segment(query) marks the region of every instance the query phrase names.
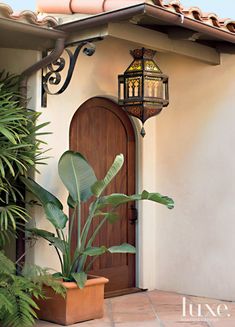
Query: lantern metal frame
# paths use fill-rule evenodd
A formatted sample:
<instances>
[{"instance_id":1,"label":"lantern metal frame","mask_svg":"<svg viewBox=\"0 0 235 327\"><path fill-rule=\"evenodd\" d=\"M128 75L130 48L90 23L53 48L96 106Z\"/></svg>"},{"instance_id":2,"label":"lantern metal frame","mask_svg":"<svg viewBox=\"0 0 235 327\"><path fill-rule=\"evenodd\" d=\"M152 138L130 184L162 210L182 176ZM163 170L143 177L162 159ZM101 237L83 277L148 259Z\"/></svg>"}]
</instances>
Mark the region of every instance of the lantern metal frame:
<instances>
[{"instance_id":1,"label":"lantern metal frame","mask_svg":"<svg viewBox=\"0 0 235 327\"><path fill-rule=\"evenodd\" d=\"M126 70L123 75L118 75L118 95L119 103L128 114L141 120L143 125L148 119L159 114L163 108L168 106L169 102L169 97L168 76L162 73L155 61L154 58L156 51L150 49L143 48L139 49L136 49L130 52L134 59ZM150 97L150 90L147 86L151 83L156 86L152 88L153 93ZM144 128L141 133L145 135ZM129 93L132 87L132 94ZM157 93L160 92L161 96Z\"/></svg>"}]
</instances>

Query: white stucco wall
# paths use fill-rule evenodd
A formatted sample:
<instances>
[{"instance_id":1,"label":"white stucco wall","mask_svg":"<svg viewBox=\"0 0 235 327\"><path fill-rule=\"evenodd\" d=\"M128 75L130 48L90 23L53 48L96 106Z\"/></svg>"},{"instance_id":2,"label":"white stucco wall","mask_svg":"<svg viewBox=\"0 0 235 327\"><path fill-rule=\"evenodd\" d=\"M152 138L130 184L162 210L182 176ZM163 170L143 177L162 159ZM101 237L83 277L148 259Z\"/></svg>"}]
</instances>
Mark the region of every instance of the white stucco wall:
<instances>
[{"instance_id":1,"label":"white stucco wall","mask_svg":"<svg viewBox=\"0 0 235 327\"><path fill-rule=\"evenodd\" d=\"M8 49L0 48L0 70L4 70L8 72L16 74L20 74L27 68L38 60L41 56L40 52L29 50ZM34 110L38 106L37 102L39 97L40 91L39 85L40 85L39 81L40 73L34 75L29 79L28 94L29 101L28 106Z\"/></svg>"},{"instance_id":2,"label":"white stucco wall","mask_svg":"<svg viewBox=\"0 0 235 327\"><path fill-rule=\"evenodd\" d=\"M158 64L170 78L170 105L159 116L148 121L146 127L147 136L143 140L138 136L138 165L139 173L138 186L139 190L145 188L151 191L158 191L173 197L176 203L175 209L171 211L158 205L146 202L140 205L140 219L137 227L139 240L138 271L139 280L138 286L151 289L155 288L223 299L235 300L235 283L233 279L235 268L234 254L235 246L235 211L233 201L235 194L233 183L235 160L233 149L235 134L233 123L235 116L233 106L235 102L234 81L235 66L233 55L223 55L221 66L212 66L180 56L160 52L158 56ZM57 175L57 163L60 156L69 146L69 125L73 115L79 106L90 97L103 96L117 98L117 75L123 72L130 62L129 49L133 49L136 45L125 42L108 40L97 43L97 53L92 57L80 56L70 87L60 96L48 96L48 108L39 108L43 113L41 121L52 121L48 129L54 133L45 137L51 149L47 166L40 167L41 174L36 176L36 180L58 195L66 203L67 194ZM37 264L57 268L58 264L55 252L44 241L39 241L30 257ZM37 227L44 228L50 226L43 218L42 214L38 212L36 216ZM39 95L35 107L39 107Z\"/></svg>"},{"instance_id":3,"label":"white stucco wall","mask_svg":"<svg viewBox=\"0 0 235 327\"><path fill-rule=\"evenodd\" d=\"M146 124L147 135L143 141L139 136L138 154L139 172L139 189L145 188L151 191L157 191L171 196L175 199L176 207L173 211L147 202L140 206L140 220L138 225L139 251L138 263L139 286L150 289L154 288L227 299L235 299L235 283L233 277L235 266L233 255L235 248L234 232L235 228L233 200L235 193L232 181L235 158L233 154L233 141L235 137L233 104L235 100L233 85L234 56L224 54L221 66L212 66L180 56L162 53L158 55L159 66L170 76L170 106L159 116L150 120ZM69 124L76 109L88 98L95 96L117 97L117 75L123 72L131 60L128 51L135 46L125 42L108 40L97 43L97 52L92 58L81 55L70 87L63 95L48 98L48 108L43 110L43 120L51 121L50 129L54 132L47 139L52 149L51 154L53 158L48 161L49 165L44 167L37 179L65 200L66 194L58 179L56 167L59 156L69 147ZM37 264L58 265L53 250L42 244L38 248L35 259ZM42 228L46 223L41 221L38 223Z\"/></svg>"},{"instance_id":4,"label":"white stucco wall","mask_svg":"<svg viewBox=\"0 0 235 327\"><path fill-rule=\"evenodd\" d=\"M234 120L234 105L235 101L234 84L234 78L235 68L233 55L223 55L221 66L210 66L184 58L168 56L160 57L161 68L170 75L171 105L156 121L157 139L156 144L157 168L157 185L158 189L171 195L175 199L176 205L173 215L159 207L157 209L158 222L156 235L157 243L157 277L156 284L160 289L169 290L224 299L235 300L235 284L234 280L235 264L234 258L235 242L234 236L235 228L235 210L234 201L235 191L233 178L234 174L235 158L233 150L235 137Z\"/></svg>"}]
</instances>

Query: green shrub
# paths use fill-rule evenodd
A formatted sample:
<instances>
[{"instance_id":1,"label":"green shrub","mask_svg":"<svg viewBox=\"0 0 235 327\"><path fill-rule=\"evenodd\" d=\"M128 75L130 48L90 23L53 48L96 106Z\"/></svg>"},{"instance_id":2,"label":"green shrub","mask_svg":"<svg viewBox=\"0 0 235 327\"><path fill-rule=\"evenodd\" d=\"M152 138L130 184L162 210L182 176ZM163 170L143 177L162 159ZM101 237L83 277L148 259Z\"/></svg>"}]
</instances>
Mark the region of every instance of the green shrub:
<instances>
[{"instance_id":1,"label":"green shrub","mask_svg":"<svg viewBox=\"0 0 235 327\"><path fill-rule=\"evenodd\" d=\"M40 147L43 142L38 139L40 134L40 129L49 123L45 123L37 126L36 122L40 115L40 113L24 108L20 106L20 96L17 89L19 79L16 75L11 75L1 72L0 75L0 232L0 249L11 235L14 237L16 229L21 227L21 224L25 222L29 217L24 207L24 189L19 182L19 176L27 176L30 169L35 167L35 163L41 163L42 157L42 151Z\"/></svg>"},{"instance_id":2,"label":"green shrub","mask_svg":"<svg viewBox=\"0 0 235 327\"><path fill-rule=\"evenodd\" d=\"M41 268L36 266L24 266L20 275L16 275L15 266L13 262L11 261L0 251L0 318L1 326L6 327L28 327L33 326L37 317L35 311L38 307L32 297L39 298L44 298L42 289L42 285L47 285L53 288L55 292L63 295L65 291L62 285L49 275L47 270Z\"/></svg>"},{"instance_id":3,"label":"green shrub","mask_svg":"<svg viewBox=\"0 0 235 327\"><path fill-rule=\"evenodd\" d=\"M37 126L36 122L39 117L40 113L25 108L20 105L20 96L17 90L18 86L19 77L14 75L6 74L0 71L0 325L4 327L29 327L34 325L36 315L35 310L37 306L33 298L43 297L42 284L50 285L57 292L64 294L64 288L50 276L47 271L36 266L30 266L18 267L18 273L16 273L15 263L8 259L1 250L11 237L17 237L17 231L21 229L24 223L30 218L24 206L24 188L19 181L20 176L27 176L30 170L35 167L35 163L40 163L42 158L42 152L40 146L43 142L38 139L41 128L47 125L47 123Z\"/></svg>"}]
</instances>

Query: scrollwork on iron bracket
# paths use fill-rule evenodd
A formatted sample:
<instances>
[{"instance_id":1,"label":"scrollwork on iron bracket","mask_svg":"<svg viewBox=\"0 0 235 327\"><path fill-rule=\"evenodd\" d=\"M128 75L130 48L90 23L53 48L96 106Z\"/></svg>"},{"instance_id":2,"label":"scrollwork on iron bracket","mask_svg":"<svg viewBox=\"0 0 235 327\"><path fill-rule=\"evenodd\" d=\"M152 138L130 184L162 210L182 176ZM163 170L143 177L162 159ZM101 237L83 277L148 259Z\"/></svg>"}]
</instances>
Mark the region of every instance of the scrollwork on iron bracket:
<instances>
[{"instance_id":1,"label":"scrollwork on iron bracket","mask_svg":"<svg viewBox=\"0 0 235 327\"><path fill-rule=\"evenodd\" d=\"M47 94L52 95L57 95L61 94L66 90L70 83L75 67L78 57L82 49L84 54L88 56L92 56L95 52L96 48L94 44L87 41L81 41L77 46L73 52L67 48L65 50L68 55L69 61L69 65L66 78L62 86L54 92L50 90L50 86L54 86L58 85L59 86L62 82L62 78L61 73L64 69L66 63L63 57L58 58L56 61L47 66L47 72L42 75L42 107L47 107Z\"/></svg>"}]
</instances>

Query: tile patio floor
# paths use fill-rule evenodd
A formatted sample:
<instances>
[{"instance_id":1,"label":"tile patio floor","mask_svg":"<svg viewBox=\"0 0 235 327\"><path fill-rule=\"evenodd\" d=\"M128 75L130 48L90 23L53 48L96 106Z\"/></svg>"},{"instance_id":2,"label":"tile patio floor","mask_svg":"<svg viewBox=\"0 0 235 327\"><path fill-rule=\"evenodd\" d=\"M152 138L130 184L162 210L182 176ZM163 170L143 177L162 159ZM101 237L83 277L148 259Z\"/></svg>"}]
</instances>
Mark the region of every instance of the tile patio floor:
<instances>
[{"instance_id":1,"label":"tile patio floor","mask_svg":"<svg viewBox=\"0 0 235 327\"><path fill-rule=\"evenodd\" d=\"M103 319L95 320L72 325L74 327L235 327L235 303L197 297L186 296L186 300L188 303L199 304L208 304L215 310L219 304L226 304L229 310L230 317L222 318L211 318L206 322L204 321L190 320L188 313L186 319L182 321L182 307L183 295L173 293L158 291L151 291L118 297L105 300L105 315ZM39 321L36 326L39 327L57 327L60 325Z\"/></svg>"}]
</instances>

